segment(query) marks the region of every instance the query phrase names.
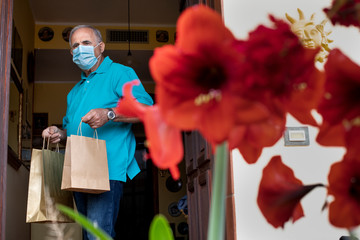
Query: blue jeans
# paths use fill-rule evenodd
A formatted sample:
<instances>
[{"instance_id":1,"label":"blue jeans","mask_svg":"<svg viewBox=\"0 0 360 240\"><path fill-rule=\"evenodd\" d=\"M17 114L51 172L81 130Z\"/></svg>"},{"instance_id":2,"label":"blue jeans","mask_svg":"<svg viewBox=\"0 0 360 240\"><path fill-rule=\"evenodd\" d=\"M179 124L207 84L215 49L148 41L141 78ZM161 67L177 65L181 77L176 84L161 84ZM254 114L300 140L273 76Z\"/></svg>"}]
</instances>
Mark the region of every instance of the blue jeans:
<instances>
[{"instance_id":1,"label":"blue jeans","mask_svg":"<svg viewBox=\"0 0 360 240\"><path fill-rule=\"evenodd\" d=\"M76 205L78 212L82 214L111 236L113 239L115 236L115 231L114 229L116 222L119 210L120 200L122 196L123 192L123 182L112 180L110 180L110 191L99 194L95 194L78 192L74 192L74 197ZM83 229L83 240L95 240L96 238L90 233Z\"/></svg>"}]
</instances>

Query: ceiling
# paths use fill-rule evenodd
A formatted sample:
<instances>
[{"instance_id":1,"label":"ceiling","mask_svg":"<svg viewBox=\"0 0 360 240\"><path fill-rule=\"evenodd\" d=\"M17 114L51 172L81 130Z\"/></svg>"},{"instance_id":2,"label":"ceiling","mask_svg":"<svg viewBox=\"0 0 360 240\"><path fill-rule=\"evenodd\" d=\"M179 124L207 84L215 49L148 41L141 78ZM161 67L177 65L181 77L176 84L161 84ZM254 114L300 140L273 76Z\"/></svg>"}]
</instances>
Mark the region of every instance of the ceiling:
<instances>
[{"instance_id":1,"label":"ceiling","mask_svg":"<svg viewBox=\"0 0 360 240\"><path fill-rule=\"evenodd\" d=\"M128 20L128 16L127 12L128 8L128 1L130 2L130 21L131 25L137 25L174 26L179 15L180 3L185 1L177 0L29 0L30 6L31 7L36 24L67 24L72 25L81 24L104 25L127 25Z\"/></svg>"}]
</instances>

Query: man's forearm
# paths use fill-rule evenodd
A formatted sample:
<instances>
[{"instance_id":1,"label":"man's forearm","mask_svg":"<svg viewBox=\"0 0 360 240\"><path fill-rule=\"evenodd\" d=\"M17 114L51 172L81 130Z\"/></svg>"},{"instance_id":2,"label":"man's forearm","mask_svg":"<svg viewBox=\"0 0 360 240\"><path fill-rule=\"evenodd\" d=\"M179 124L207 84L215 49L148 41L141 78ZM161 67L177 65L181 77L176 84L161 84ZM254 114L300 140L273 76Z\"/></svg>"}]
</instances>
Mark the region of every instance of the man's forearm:
<instances>
[{"instance_id":1,"label":"man's forearm","mask_svg":"<svg viewBox=\"0 0 360 240\"><path fill-rule=\"evenodd\" d=\"M140 122L140 119L136 117L127 117L122 115L116 114L116 117L111 121L118 122L134 123L136 123ZM115 108L112 108L115 113L116 113Z\"/></svg>"},{"instance_id":2,"label":"man's forearm","mask_svg":"<svg viewBox=\"0 0 360 240\"><path fill-rule=\"evenodd\" d=\"M117 115L113 121L115 122L119 122L134 123L140 122L140 119L136 117L131 117L119 116Z\"/></svg>"}]
</instances>

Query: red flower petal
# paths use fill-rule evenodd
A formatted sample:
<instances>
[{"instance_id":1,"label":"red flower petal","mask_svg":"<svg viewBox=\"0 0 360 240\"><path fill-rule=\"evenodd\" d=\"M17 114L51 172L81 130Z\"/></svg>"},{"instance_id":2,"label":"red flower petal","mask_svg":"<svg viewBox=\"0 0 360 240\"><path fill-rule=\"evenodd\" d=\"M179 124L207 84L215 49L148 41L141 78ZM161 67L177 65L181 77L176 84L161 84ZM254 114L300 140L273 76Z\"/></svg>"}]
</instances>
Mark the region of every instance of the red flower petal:
<instances>
[{"instance_id":1,"label":"red flower petal","mask_svg":"<svg viewBox=\"0 0 360 240\"><path fill-rule=\"evenodd\" d=\"M352 128L357 126L360 118L360 67L337 49L331 51L327 62L325 65L326 78L324 95L318 107L318 112L323 116L323 122L318 133L317 140L320 144L330 146L345 146L345 140L346 136ZM349 144L345 147L351 147Z\"/></svg>"},{"instance_id":2,"label":"red flower petal","mask_svg":"<svg viewBox=\"0 0 360 240\"><path fill-rule=\"evenodd\" d=\"M326 78L325 87L325 94L318 108L318 112L322 115L324 121L330 123L330 125L337 125L345 120L350 121L355 118L360 116L360 67L352 61L338 49L335 49L330 52L327 62L325 65Z\"/></svg>"},{"instance_id":3,"label":"red flower petal","mask_svg":"<svg viewBox=\"0 0 360 240\"><path fill-rule=\"evenodd\" d=\"M258 159L261 155L263 147L256 147L252 145L245 141L242 141L237 147L242 155L244 159L248 164L252 164L257 162Z\"/></svg>"},{"instance_id":4,"label":"red flower petal","mask_svg":"<svg viewBox=\"0 0 360 240\"><path fill-rule=\"evenodd\" d=\"M169 169L172 176L175 180L179 178L180 174L177 165L183 159L183 148L181 131L167 124L162 118L157 105L145 107L135 100L131 93L132 87L139 84L138 80L133 81L125 84L123 88L124 98L120 99L116 111L119 114L127 116L138 117L143 121L147 138L150 156L156 166L162 169Z\"/></svg>"},{"instance_id":5,"label":"red flower petal","mask_svg":"<svg viewBox=\"0 0 360 240\"><path fill-rule=\"evenodd\" d=\"M342 124L332 125L326 122L323 122L319 129L319 131L316 138L316 141L320 144L324 146L345 146L345 129L343 125Z\"/></svg>"},{"instance_id":6,"label":"red flower petal","mask_svg":"<svg viewBox=\"0 0 360 240\"><path fill-rule=\"evenodd\" d=\"M282 163L280 156L274 156L263 170L263 175L260 183L257 201L259 208L268 222L276 228L279 227L284 227L285 222L286 222L292 218L293 223L304 215L300 202L301 198L304 196L314 188L320 185L303 186L302 182L295 177L293 171L288 167Z\"/></svg>"},{"instance_id":7,"label":"red flower petal","mask_svg":"<svg viewBox=\"0 0 360 240\"><path fill-rule=\"evenodd\" d=\"M150 156L155 165L161 169L165 169L169 168L170 172L172 176L175 180L179 179L180 175L177 165L180 163L183 157L183 147L181 131L175 128L170 126L164 122L160 114L158 107L156 105L151 107L146 111L144 119L145 130L149 147Z\"/></svg>"},{"instance_id":8,"label":"red flower petal","mask_svg":"<svg viewBox=\"0 0 360 240\"><path fill-rule=\"evenodd\" d=\"M264 147L268 147L274 145L283 135L286 120L284 115L283 116L274 113L267 118L267 119L249 124L239 125L231 131L229 138L229 148L231 149L238 148L247 163L251 164L256 162L260 156Z\"/></svg>"},{"instance_id":9,"label":"red flower petal","mask_svg":"<svg viewBox=\"0 0 360 240\"><path fill-rule=\"evenodd\" d=\"M274 28L265 27L261 25L249 34L249 39L244 42L237 42L238 51L242 52L245 57L243 69L243 78L244 86L241 90L245 96L255 101L259 101L271 109L275 106L285 112L289 112L301 122L308 124L317 125L310 112L317 107L321 94L323 79L322 74L315 68L314 59L319 49L305 49L301 44L296 35L292 33L288 24L282 21L270 17L274 23Z\"/></svg>"},{"instance_id":10,"label":"red flower petal","mask_svg":"<svg viewBox=\"0 0 360 240\"><path fill-rule=\"evenodd\" d=\"M248 131L246 137L247 141L248 141L253 145L259 147L268 147L274 145L283 135L285 129L285 125L286 121L285 116L279 116L273 113L266 121L262 121L257 123L251 124L248 127Z\"/></svg>"},{"instance_id":11,"label":"red flower petal","mask_svg":"<svg viewBox=\"0 0 360 240\"><path fill-rule=\"evenodd\" d=\"M348 157L352 158L356 158L360 153L359 147L360 139L360 125L355 125L357 126L352 126L346 133L345 139L346 147L347 152L346 153Z\"/></svg>"},{"instance_id":12,"label":"red flower petal","mask_svg":"<svg viewBox=\"0 0 360 240\"><path fill-rule=\"evenodd\" d=\"M221 17L218 13L204 5L199 5L186 9L181 15L178 20L177 25L177 38L176 45L181 49L187 53L190 52L197 52L199 48L205 42L209 43L209 45L213 45L222 44L230 39L234 38L232 33L225 27Z\"/></svg>"},{"instance_id":13,"label":"red flower petal","mask_svg":"<svg viewBox=\"0 0 360 240\"><path fill-rule=\"evenodd\" d=\"M138 117L143 120L143 115L145 111L145 108L140 104L137 101L132 95L132 87L140 84L140 80L134 80L130 82L123 85L123 92L124 98L120 99L118 103L118 105L115 111L118 115L122 115L130 117Z\"/></svg>"},{"instance_id":14,"label":"red flower petal","mask_svg":"<svg viewBox=\"0 0 360 240\"><path fill-rule=\"evenodd\" d=\"M309 75L310 78L306 85L306 88L302 89L299 85L299 88L294 90L287 108L290 114L294 116L298 121L304 124L308 124L310 125L317 126L318 124L312 115L311 112L312 109L316 109L323 95L325 79L324 73L317 70L318 69L313 69L314 73Z\"/></svg>"},{"instance_id":15,"label":"red flower petal","mask_svg":"<svg viewBox=\"0 0 360 240\"><path fill-rule=\"evenodd\" d=\"M244 57L235 48L236 39L225 26L219 14L207 7L201 5L189 8L181 15L177 24L178 32L178 38L175 46L166 46L156 49L149 63L151 73L156 83L156 97L159 108L166 122L182 130L199 130L204 137L213 145L218 144L226 140L235 124L248 121L263 119L268 115L267 109L243 99L238 91L242 86L241 79L242 75L241 66Z\"/></svg>"},{"instance_id":16,"label":"red flower petal","mask_svg":"<svg viewBox=\"0 0 360 240\"><path fill-rule=\"evenodd\" d=\"M246 136L248 129L249 128L245 125L239 125L233 129L229 137L229 149L233 149L235 148L239 149L239 150L242 155L244 159L248 164L252 164L256 162L260 156L262 152L262 147L256 147L252 146L248 140L247 142Z\"/></svg>"},{"instance_id":17,"label":"red flower petal","mask_svg":"<svg viewBox=\"0 0 360 240\"><path fill-rule=\"evenodd\" d=\"M344 159L340 162L335 163L331 166L330 171L328 177L329 182L328 193L334 196L334 200L330 203L329 208L329 217L330 223L335 226L349 229L356 226L360 225L360 162L359 153L355 156L345 155Z\"/></svg>"},{"instance_id":18,"label":"red flower petal","mask_svg":"<svg viewBox=\"0 0 360 240\"><path fill-rule=\"evenodd\" d=\"M351 25L360 27L358 26L360 26L359 18L360 20L360 12L359 7L360 1L358 0L333 0L333 2L331 8L325 8L324 11L328 17L334 25L338 23L345 26L351 26Z\"/></svg>"}]
</instances>

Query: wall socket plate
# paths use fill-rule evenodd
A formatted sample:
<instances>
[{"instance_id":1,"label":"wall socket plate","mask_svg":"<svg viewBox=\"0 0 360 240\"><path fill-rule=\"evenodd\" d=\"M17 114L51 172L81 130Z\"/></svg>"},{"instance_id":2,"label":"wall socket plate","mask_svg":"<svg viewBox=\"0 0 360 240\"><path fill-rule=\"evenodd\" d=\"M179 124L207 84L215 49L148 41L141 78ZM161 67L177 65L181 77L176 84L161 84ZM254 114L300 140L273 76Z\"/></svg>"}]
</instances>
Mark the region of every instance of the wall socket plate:
<instances>
[{"instance_id":1,"label":"wall socket plate","mask_svg":"<svg viewBox=\"0 0 360 240\"><path fill-rule=\"evenodd\" d=\"M286 127L284 134L284 138L285 146L310 146L309 135L308 127L304 126L305 127Z\"/></svg>"}]
</instances>

